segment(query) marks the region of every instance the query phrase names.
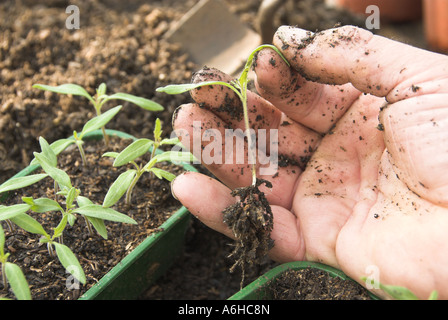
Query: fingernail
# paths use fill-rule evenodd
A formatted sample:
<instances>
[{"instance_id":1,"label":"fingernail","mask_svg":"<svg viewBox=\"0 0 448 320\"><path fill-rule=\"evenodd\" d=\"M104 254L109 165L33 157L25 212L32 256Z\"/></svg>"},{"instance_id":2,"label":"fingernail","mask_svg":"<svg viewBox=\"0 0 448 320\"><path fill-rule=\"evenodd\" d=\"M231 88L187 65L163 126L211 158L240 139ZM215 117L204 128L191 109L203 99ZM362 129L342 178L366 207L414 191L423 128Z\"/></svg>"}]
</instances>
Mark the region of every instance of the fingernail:
<instances>
[{"instance_id":1,"label":"fingernail","mask_svg":"<svg viewBox=\"0 0 448 320\"><path fill-rule=\"evenodd\" d=\"M286 28L282 26L278 28L275 34L275 38L276 37L280 40L283 45L282 48L283 50L290 46L286 38L285 32L286 34Z\"/></svg>"},{"instance_id":2,"label":"fingernail","mask_svg":"<svg viewBox=\"0 0 448 320\"><path fill-rule=\"evenodd\" d=\"M225 81L224 79L225 75L223 72L218 69L211 67L204 66L201 70L198 71L193 74L191 82L193 83L197 83L205 81L215 81L213 80L220 81Z\"/></svg>"},{"instance_id":3,"label":"fingernail","mask_svg":"<svg viewBox=\"0 0 448 320\"><path fill-rule=\"evenodd\" d=\"M191 171L184 171L171 181L170 186L171 191L172 195L176 200L180 201L176 194L175 195L174 189L174 185L175 181L179 179L183 176L187 174L191 173Z\"/></svg>"},{"instance_id":4,"label":"fingernail","mask_svg":"<svg viewBox=\"0 0 448 320\"><path fill-rule=\"evenodd\" d=\"M177 177L171 181L170 186L171 193L174 199L177 199L175 200L179 201L178 197L176 196L173 190L173 186L174 182L177 178Z\"/></svg>"},{"instance_id":5,"label":"fingernail","mask_svg":"<svg viewBox=\"0 0 448 320\"><path fill-rule=\"evenodd\" d=\"M299 48L302 48L309 44L314 37L314 33L306 30L295 27L289 26L282 26L277 29L276 36L282 43L282 50L284 50L291 46Z\"/></svg>"},{"instance_id":6,"label":"fingernail","mask_svg":"<svg viewBox=\"0 0 448 320\"><path fill-rule=\"evenodd\" d=\"M172 126L174 129L174 125L176 118L177 120L178 112L181 110L182 106L178 106L180 107L177 107L174 111L172 115Z\"/></svg>"}]
</instances>

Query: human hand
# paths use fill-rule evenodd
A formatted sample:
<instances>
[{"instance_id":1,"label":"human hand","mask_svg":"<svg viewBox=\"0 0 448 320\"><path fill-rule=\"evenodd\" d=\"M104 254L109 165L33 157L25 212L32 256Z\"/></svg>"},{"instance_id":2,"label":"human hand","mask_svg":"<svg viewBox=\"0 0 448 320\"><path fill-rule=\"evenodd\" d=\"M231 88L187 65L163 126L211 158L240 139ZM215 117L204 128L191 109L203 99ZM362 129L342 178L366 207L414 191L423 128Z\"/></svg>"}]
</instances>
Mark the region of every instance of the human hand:
<instances>
[{"instance_id":1,"label":"human hand","mask_svg":"<svg viewBox=\"0 0 448 320\"><path fill-rule=\"evenodd\" d=\"M376 270L374 277L383 284L404 286L425 300L432 290L437 290L441 299L448 299L448 120L448 57L408 46L370 33L366 30L346 26L313 34L293 27L280 27L273 40L291 64L291 69L271 50L265 49L258 54L255 69L257 94L249 94L248 101L252 126L258 129L278 129L278 151L280 160L289 159L286 166L279 166L277 175L258 176L272 182L273 189L263 189L271 205L274 216L274 227L271 236L276 243L269 256L280 262L303 260L317 261L340 269L357 281ZM172 186L173 193L190 211L208 226L231 237L232 233L222 221L222 210L235 201L229 190L251 184L251 173L246 164L222 163L205 165L221 182L201 174L188 172L176 178ZM219 130L224 137L225 128L245 128L242 121L235 113L241 105L228 88L214 86L192 91L196 103L180 106L173 119L174 128L197 158L202 149L193 150L194 139L186 139L212 128ZM218 80L230 81L230 77L215 70L198 72L193 81ZM209 141L200 141L205 148ZM379 289L376 294L385 296Z\"/></svg>"}]
</instances>

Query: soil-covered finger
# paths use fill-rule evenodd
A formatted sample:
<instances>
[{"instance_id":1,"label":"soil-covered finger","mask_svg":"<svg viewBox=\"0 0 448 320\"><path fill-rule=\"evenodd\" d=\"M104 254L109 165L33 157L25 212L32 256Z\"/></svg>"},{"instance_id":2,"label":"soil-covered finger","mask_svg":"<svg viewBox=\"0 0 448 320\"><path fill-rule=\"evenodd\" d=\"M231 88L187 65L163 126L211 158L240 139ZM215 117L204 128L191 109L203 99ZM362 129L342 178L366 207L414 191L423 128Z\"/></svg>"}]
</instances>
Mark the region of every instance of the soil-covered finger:
<instances>
[{"instance_id":1,"label":"soil-covered finger","mask_svg":"<svg viewBox=\"0 0 448 320\"><path fill-rule=\"evenodd\" d=\"M219 116L234 128L239 128L244 130L244 115L241 101L237 94L227 87L218 85L211 85L192 90L191 94L196 103L202 107L208 109ZM247 98L248 114L250 127L256 129L266 129L278 126L281 116L281 112L268 102L261 98L257 94L247 91ZM206 81L220 81L229 82L233 80L229 75L225 74L218 70L210 68L205 68L195 73L193 80L194 83Z\"/></svg>"},{"instance_id":2,"label":"soil-covered finger","mask_svg":"<svg viewBox=\"0 0 448 320\"><path fill-rule=\"evenodd\" d=\"M357 97L361 93L351 85L332 86L309 81L302 77L297 71L290 67L271 50L263 50L258 53L255 71L257 77L255 83L258 92L265 98L295 121L309 128L321 133L327 132L342 116Z\"/></svg>"},{"instance_id":3,"label":"soil-covered finger","mask_svg":"<svg viewBox=\"0 0 448 320\"><path fill-rule=\"evenodd\" d=\"M192 172L187 172L179 176L172 182L172 193L192 214L198 218L205 224L211 228L229 237L233 237L231 230L225 224L222 219L221 213L224 208L235 203L235 199L231 195L231 190L223 184L212 178L203 174ZM195 187L195 192L192 192L192 187Z\"/></svg>"},{"instance_id":4,"label":"soil-covered finger","mask_svg":"<svg viewBox=\"0 0 448 320\"><path fill-rule=\"evenodd\" d=\"M416 90L411 90L413 85L418 87L420 83L425 83L431 80L445 77L448 69L448 59L443 55L430 52L379 36L373 34L367 30L351 26L347 26L326 30L316 33L292 27L285 26L278 29L273 42L283 53L291 64L302 76L311 81L328 84L343 84L350 83L360 91L387 98L390 103L421 94Z\"/></svg>"},{"instance_id":5,"label":"soil-covered finger","mask_svg":"<svg viewBox=\"0 0 448 320\"><path fill-rule=\"evenodd\" d=\"M235 136L236 142L233 138L226 141L226 130L232 130L227 123L214 113L195 104L187 104L178 108L173 118L173 127L183 146L195 156L198 161L220 179L223 183L232 188L238 186L250 184L251 178L251 172L248 160L247 146L244 142L244 133L241 129Z\"/></svg>"},{"instance_id":6,"label":"soil-covered finger","mask_svg":"<svg viewBox=\"0 0 448 320\"><path fill-rule=\"evenodd\" d=\"M194 154L197 159L221 181L230 188L242 187L250 184L252 180L252 162L249 162L246 136L244 131L232 128L223 120L214 113L195 104L187 104L180 107L176 112L173 119L173 124L175 131L185 148ZM257 174L260 178L271 181L274 187L267 192L268 200L275 204L290 208L296 182L302 172L320 140L320 136L298 125L286 118L281 118L284 119L278 131L266 132L266 141L258 134L257 164L256 168ZM267 138L271 139L272 143L270 153L264 149L265 143L270 143Z\"/></svg>"}]
</instances>

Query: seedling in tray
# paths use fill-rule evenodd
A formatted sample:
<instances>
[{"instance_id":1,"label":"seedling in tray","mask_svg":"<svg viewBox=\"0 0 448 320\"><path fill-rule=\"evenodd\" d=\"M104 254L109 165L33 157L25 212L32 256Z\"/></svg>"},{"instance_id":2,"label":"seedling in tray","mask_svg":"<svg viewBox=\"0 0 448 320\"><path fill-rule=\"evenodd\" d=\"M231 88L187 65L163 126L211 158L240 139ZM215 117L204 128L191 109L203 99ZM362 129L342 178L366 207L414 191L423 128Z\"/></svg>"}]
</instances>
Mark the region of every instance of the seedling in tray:
<instances>
[{"instance_id":1,"label":"seedling in tray","mask_svg":"<svg viewBox=\"0 0 448 320\"><path fill-rule=\"evenodd\" d=\"M22 271L19 266L15 264L8 261L9 253L5 253L4 247L5 245L5 235L2 227L0 224L0 260L2 279L3 285L6 289L9 283L13 292L17 299L22 300L31 300L31 295L29 287L26 279Z\"/></svg>"},{"instance_id":2,"label":"seedling in tray","mask_svg":"<svg viewBox=\"0 0 448 320\"><path fill-rule=\"evenodd\" d=\"M242 278L241 285L243 285L246 263L251 264L264 257L273 246L273 242L270 236L273 226L273 218L270 206L263 192L258 189L261 184L265 184L267 188L272 188L272 184L268 181L257 178L256 167L255 137L251 134L248 114L247 99L248 75L256 55L262 49L269 48L277 52L289 67L288 62L278 49L274 46L270 45L261 45L254 50L250 55L240 76L229 83L221 81L207 81L196 83L174 85L170 85L159 88L155 91L171 94L180 94L203 86L218 85L224 86L230 88L239 98L243 107L244 123L248 144L249 160L252 164L252 184L246 187L238 188L232 191L231 195L240 198L236 203L226 208L223 212L223 220L233 232L237 240L235 248L231 255L237 259L230 270L233 271L235 267L239 265L242 269Z\"/></svg>"},{"instance_id":3,"label":"seedling in tray","mask_svg":"<svg viewBox=\"0 0 448 320\"><path fill-rule=\"evenodd\" d=\"M90 233L92 233L91 224L103 238L107 238L107 231L104 224L104 220L126 223L136 224L136 221L126 215L109 208L93 203L87 198L80 195L80 190L72 186L69 175L64 171L57 167L57 159L56 155L45 139L41 137L39 140L41 146L42 152L34 154L36 160L40 165L45 173L31 176L31 178L17 178L14 183L6 183L0 187L0 189L6 185L6 189L12 190L20 186L30 185L30 181L34 181L46 176L50 176L55 182L59 189L58 195L62 195L65 199L65 206L63 207L58 201L47 198L42 198L34 199L31 197L22 197L23 203L9 206L0 206L0 221L4 220L8 220L28 232L35 234L41 235L40 242L47 244L48 253L52 256L57 256L62 265L77 279L84 284L86 280L85 275L76 257L69 247L63 244L63 232L68 224L73 225L76 219L75 214L80 214L86 219L86 223ZM53 212L59 212L62 216L58 224L53 230L52 234L48 233L41 224L34 218L27 214L29 210L36 213Z\"/></svg>"},{"instance_id":4,"label":"seedling in tray","mask_svg":"<svg viewBox=\"0 0 448 320\"><path fill-rule=\"evenodd\" d=\"M126 205L130 205L131 203L133 189L142 175L146 172L152 173L160 179L165 179L172 182L176 175L162 169L155 167L155 164L165 161L169 161L174 163L181 162L189 162L193 160L192 154L187 152L170 151L166 151L156 155L157 148L162 145L174 145L179 142L178 138L166 139L161 139L161 124L158 118L155 123L154 136L154 140L143 138L135 141L119 153L115 152L108 152L102 155L115 158L113 166L118 167L129 164L133 165L134 169L130 169L121 174L115 181L109 189L104 199L103 206L107 208L113 205L126 193L125 201ZM148 152L152 148L150 160L144 165L136 162L137 158L139 158Z\"/></svg>"},{"instance_id":5,"label":"seedling in tray","mask_svg":"<svg viewBox=\"0 0 448 320\"><path fill-rule=\"evenodd\" d=\"M82 96L88 99L94 106L96 113L96 117L89 120L85 125L79 135L75 130L73 134L74 141L69 139L57 141L61 144L67 143L60 148L65 148L69 144L75 142L79 148L84 165L85 163L85 159L84 152L82 147L84 134L101 128L106 145L109 145L109 138L106 133L105 126L120 110L121 106L115 107L104 113L102 113L103 105L110 100L120 100L130 102L148 111L160 111L164 110L163 106L151 100L125 93L117 93L110 95L106 95L106 84L102 83L96 90L96 95L93 97L81 86L74 84L63 84L59 86L52 86L40 84L33 85L33 88L49 91L62 94L68 94Z\"/></svg>"}]
</instances>

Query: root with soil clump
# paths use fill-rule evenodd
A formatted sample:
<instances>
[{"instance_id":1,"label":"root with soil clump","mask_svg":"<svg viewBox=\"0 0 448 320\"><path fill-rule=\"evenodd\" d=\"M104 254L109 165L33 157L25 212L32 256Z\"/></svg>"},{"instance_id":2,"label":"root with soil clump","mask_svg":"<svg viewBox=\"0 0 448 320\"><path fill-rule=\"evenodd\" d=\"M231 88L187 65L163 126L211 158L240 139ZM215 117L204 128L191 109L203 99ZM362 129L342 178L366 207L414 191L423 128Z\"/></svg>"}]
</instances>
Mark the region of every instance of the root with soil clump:
<instances>
[{"instance_id":1,"label":"root with soil clump","mask_svg":"<svg viewBox=\"0 0 448 320\"><path fill-rule=\"evenodd\" d=\"M234 197L240 197L236 203L229 206L223 210L223 220L232 231L236 239L235 247L229 257L235 257L236 259L229 272L233 272L237 266L241 266L242 272L241 288L243 285L246 265L257 264L266 256L268 252L274 245L274 241L271 239L270 234L273 228L273 215L269 204L263 192L258 189L261 184L265 184L267 188L272 188L272 184L268 181L261 179L257 179L255 185L234 189L231 194Z\"/></svg>"}]
</instances>

